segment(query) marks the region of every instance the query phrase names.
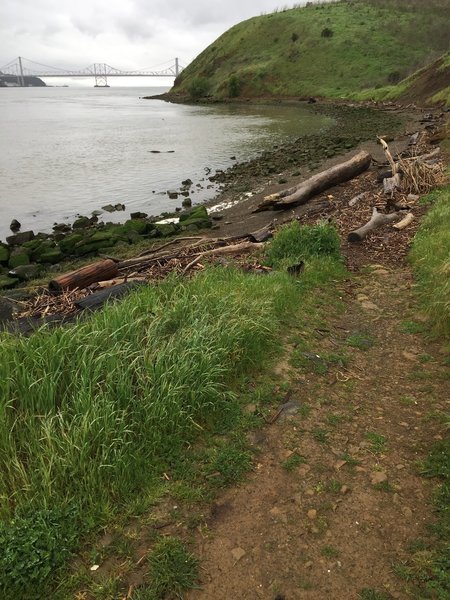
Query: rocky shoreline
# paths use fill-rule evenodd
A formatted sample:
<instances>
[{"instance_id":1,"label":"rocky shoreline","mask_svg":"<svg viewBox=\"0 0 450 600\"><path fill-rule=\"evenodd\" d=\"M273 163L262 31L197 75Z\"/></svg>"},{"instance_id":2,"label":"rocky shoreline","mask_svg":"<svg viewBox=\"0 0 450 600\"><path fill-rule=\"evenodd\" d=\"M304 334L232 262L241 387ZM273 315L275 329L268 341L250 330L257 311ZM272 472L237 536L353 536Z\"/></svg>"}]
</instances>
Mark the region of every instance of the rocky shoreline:
<instances>
[{"instance_id":1,"label":"rocky shoreline","mask_svg":"<svg viewBox=\"0 0 450 600\"><path fill-rule=\"evenodd\" d=\"M175 213L166 213L157 217L149 217L144 213L134 213L122 224L101 222L97 213L90 217L82 216L76 219L73 224L55 224L51 234L28 231L16 233L8 237L5 244L0 242L0 290L10 289L23 282L38 278L44 267L55 265L71 258L87 258L108 252L113 248L159 238L169 237L184 232L191 232L213 227L210 212L218 222L223 215L217 213L217 208L225 210L231 205L251 194L255 185L270 178L279 184L287 184L290 179L303 176L303 172L314 170L321 162L354 148L361 142L398 129L404 120L396 111L381 111L354 105L337 105L325 103L310 108L316 112L333 118L335 124L327 130L293 140L264 152L256 159L236 164L226 171L217 171L208 178L211 183L220 184L223 188L219 196L205 205L190 206L189 190L194 184L190 179L183 181L179 190L169 192L183 199L182 207ZM103 207L107 212L124 209L120 207ZM208 204L216 204L215 210L207 209Z\"/></svg>"}]
</instances>

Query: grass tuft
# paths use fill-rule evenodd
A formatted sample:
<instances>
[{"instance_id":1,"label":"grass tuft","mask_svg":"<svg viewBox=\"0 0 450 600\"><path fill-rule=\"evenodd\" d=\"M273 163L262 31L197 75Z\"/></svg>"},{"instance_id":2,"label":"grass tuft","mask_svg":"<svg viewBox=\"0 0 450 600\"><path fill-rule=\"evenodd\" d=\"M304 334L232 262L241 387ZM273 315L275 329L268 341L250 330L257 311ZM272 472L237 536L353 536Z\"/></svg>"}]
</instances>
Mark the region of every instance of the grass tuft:
<instances>
[{"instance_id":1,"label":"grass tuft","mask_svg":"<svg viewBox=\"0 0 450 600\"><path fill-rule=\"evenodd\" d=\"M182 598L182 593L190 588L194 587L198 574L198 559L188 552L183 542L176 538L171 537L167 537L160 540L156 545L148 558L149 568L148 574L151 581L151 586L147 593L144 597L148 600L162 600L169 597L178 598Z\"/></svg>"},{"instance_id":2,"label":"grass tuft","mask_svg":"<svg viewBox=\"0 0 450 600\"><path fill-rule=\"evenodd\" d=\"M272 266L278 267L298 263L302 260L306 260L312 257L323 256L328 256L336 259L340 259L340 240L336 228L328 223L322 222L313 226L301 225L296 221L282 226L269 246L266 253L268 263Z\"/></svg>"}]
</instances>

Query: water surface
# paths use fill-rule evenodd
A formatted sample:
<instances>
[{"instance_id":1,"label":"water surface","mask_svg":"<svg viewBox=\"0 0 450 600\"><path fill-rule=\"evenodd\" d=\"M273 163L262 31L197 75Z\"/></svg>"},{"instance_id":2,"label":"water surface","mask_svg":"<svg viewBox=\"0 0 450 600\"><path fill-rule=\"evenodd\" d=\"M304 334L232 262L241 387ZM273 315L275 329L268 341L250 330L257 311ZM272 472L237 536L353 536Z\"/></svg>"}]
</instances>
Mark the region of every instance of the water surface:
<instances>
[{"instance_id":1,"label":"water surface","mask_svg":"<svg viewBox=\"0 0 450 600\"><path fill-rule=\"evenodd\" d=\"M106 204L125 203L126 213L105 214L105 220L125 220L130 213L137 210L156 215L180 206L181 200L169 200L166 191L180 187L181 181L190 178L196 183L202 180L203 189L193 186L192 199L194 203L211 199L218 192L216 187L207 188L207 170L226 169L236 160L245 160L286 138L313 132L328 124L328 119L314 115L303 106L254 106L238 105L190 106L166 103L159 100L142 100L140 96L161 93L164 89L140 88L9 88L0 90L0 240L9 234L9 223L14 217L22 223L22 230L49 231L54 222L72 221L78 213L86 215Z\"/></svg>"}]
</instances>

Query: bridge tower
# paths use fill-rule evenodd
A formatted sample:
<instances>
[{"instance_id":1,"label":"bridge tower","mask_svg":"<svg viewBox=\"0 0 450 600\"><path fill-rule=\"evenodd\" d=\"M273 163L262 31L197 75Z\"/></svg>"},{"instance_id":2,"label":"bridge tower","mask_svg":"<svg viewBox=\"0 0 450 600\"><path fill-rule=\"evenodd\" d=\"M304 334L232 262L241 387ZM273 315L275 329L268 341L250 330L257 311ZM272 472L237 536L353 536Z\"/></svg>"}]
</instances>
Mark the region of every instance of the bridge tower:
<instances>
[{"instance_id":1,"label":"bridge tower","mask_svg":"<svg viewBox=\"0 0 450 600\"><path fill-rule=\"evenodd\" d=\"M177 78L180 72L179 63L179 57L175 58L175 75Z\"/></svg>"},{"instance_id":2,"label":"bridge tower","mask_svg":"<svg viewBox=\"0 0 450 600\"><path fill-rule=\"evenodd\" d=\"M20 87L25 87L25 82L23 70L22 61L22 57L19 56L18 58L19 66L19 70L20 74L18 76L19 83Z\"/></svg>"},{"instance_id":3,"label":"bridge tower","mask_svg":"<svg viewBox=\"0 0 450 600\"><path fill-rule=\"evenodd\" d=\"M95 87L109 87L107 80L107 67L105 63L96 63L92 66L94 67Z\"/></svg>"}]
</instances>

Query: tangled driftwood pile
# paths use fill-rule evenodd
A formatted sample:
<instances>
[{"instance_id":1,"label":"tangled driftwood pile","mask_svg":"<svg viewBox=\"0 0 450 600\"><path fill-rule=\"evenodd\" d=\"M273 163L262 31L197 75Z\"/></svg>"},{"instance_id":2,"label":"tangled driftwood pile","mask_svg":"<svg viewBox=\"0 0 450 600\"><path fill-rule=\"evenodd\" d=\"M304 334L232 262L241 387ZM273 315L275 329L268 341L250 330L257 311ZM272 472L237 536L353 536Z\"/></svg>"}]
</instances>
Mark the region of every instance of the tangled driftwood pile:
<instances>
[{"instance_id":1,"label":"tangled driftwood pile","mask_svg":"<svg viewBox=\"0 0 450 600\"><path fill-rule=\"evenodd\" d=\"M82 309L98 307L108 299L121 296L140 283L162 280L170 273L186 274L203 269L206 263L231 256L247 271L263 272L271 269L260 265L255 258L247 259L249 252L260 249L263 244L255 239L267 239L272 235L269 227L242 238L219 238L211 239L200 237L180 237L146 251L137 257L121 261L110 257L56 278L49 282L48 290L43 291L34 297L24 305L20 317L44 317L54 315L71 315Z\"/></svg>"}]
</instances>

